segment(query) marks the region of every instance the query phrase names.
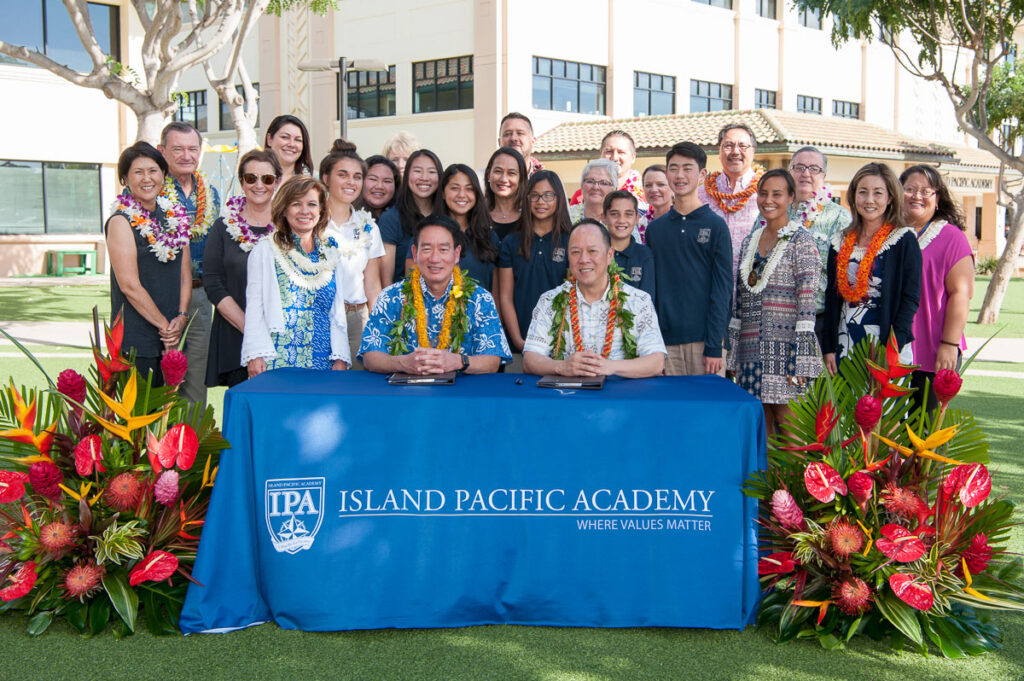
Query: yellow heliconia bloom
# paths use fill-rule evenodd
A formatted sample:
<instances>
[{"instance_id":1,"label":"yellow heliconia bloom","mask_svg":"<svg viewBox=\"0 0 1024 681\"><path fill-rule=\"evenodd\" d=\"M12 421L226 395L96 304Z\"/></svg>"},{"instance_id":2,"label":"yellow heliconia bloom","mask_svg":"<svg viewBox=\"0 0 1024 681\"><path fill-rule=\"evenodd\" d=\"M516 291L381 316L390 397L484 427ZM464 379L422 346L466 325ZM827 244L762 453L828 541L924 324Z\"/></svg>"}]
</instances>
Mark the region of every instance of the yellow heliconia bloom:
<instances>
[{"instance_id":1,"label":"yellow heliconia bloom","mask_svg":"<svg viewBox=\"0 0 1024 681\"><path fill-rule=\"evenodd\" d=\"M137 429L145 427L159 419L170 410L170 405L159 413L137 416L131 416L137 399L137 372L132 370L123 391L121 402L117 402L101 391L99 395L109 408L119 417L125 421L125 425L115 424L96 415L92 415L98 423L111 433L127 441L131 441L131 432Z\"/></svg>"},{"instance_id":2,"label":"yellow heliconia bloom","mask_svg":"<svg viewBox=\"0 0 1024 681\"><path fill-rule=\"evenodd\" d=\"M861 555L866 556L870 551L873 545L874 540L872 534L860 521L855 519L857 523L868 539L867 544L865 548L861 553Z\"/></svg>"},{"instance_id":3,"label":"yellow heliconia bloom","mask_svg":"<svg viewBox=\"0 0 1024 681\"><path fill-rule=\"evenodd\" d=\"M62 484L58 486L66 493L77 501L80 501L84 498L86 498L92 486L93 482L83 482L78 492L76 492ZM87 499L87 502L91 507L99 497L101 495L97 494L91 501Z\"/></svg>"},{"instance_id":4,"label":"yellow heliconia bloom","mask_svg":"<svg viewBox=\"0 0 1024 681\"><path fill-rule=\"evenodd\" d=\"M908 424L907 431L914 449L907 448L891 440L881 436L876 433L871 433L878 439L905 456L914 455L953 465L964 465L963 462L936 454L933 450L947 443L957 432L959 426L953 426L938 431L930 435L926 439L922 439L914 433Z\"/></svg>"},{"instance_id":5,"label":"yellow heliconia bloom","mask_svg":"<svg viewBox=\"0 0 1024 681\"><path fill-rule=\"evenodd\" d=\"M965 559L962 557L962 567L965 577L966 585L964 589L964 592L983 600L993 601L996 600L981 593L972 587L973 580L970 573Z\"/></svg>"}]
</instances>

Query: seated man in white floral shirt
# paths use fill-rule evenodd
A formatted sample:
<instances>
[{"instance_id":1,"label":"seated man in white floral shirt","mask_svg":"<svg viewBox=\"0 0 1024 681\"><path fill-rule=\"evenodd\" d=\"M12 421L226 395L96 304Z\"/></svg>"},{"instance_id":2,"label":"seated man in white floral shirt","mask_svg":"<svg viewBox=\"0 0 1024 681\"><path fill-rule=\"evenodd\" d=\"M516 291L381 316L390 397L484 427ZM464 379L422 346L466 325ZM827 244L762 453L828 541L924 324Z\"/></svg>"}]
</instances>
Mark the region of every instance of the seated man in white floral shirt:
<instances>
[{"instance_id":1,"label":"seated man in white floral shirt","mask_svg":"<svg viewBox=\"0 0 1024 681\"><path fill-rule=\"evenodd\" d=\"M640 378L661 375L664 369L666 351L653 304L648 294L625 283L614 260L614 251L608 231L596 220L585 219L573 228L568 241L569 279L560 286L543 294L534 310L524 348L524 372L541 375L588 376L615 375L631 378Z\"/></svg>"}]
</instances>

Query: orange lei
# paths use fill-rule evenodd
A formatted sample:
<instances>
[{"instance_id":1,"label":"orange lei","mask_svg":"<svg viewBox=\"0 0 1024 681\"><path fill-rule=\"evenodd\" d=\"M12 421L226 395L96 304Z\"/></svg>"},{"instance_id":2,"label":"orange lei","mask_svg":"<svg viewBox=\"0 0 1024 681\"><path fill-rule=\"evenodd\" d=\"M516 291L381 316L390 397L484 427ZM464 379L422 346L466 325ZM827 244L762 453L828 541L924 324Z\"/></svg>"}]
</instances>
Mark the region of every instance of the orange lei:
<instances>
[{"instance_id":1,"label":"orange lei","mask_svg":"<svg viewBox=\"0 0 1024 681\"><path fill-rule=\"evenodd\" d=\"M445 309L441 330L435 347L439 349L445 349L451 346L451 325L457 301L462 295L462 274L459 267L455 267L453 271L453 283ZM417 343L419 347L431 347L427 329L426 313L422 289L420 281L420 272L417 266L410 275L412 283L413 299L416 317Z\"/></svg>"},{"instance_id":2,"label":"orange lei","mask_svg":"<svg viewBox=\"0 0 1024 681\"><path fill-rule=\"evenodd\" d=\"M607 321L604 345L601 353L603 358L608 358L611 352L618 307L618 294L620 286L620 278L616 273L612 278L611 284L612 288ZM575 352L580 352L584 350L578 315L578 306L576 282L572 280L574 288L570 293L569 302L570 323Z\"/></svg>"},{"instance_id":3,"label":"orange lei","mask_svg":"<svg viewBox=\"0 0 1024 681\"><path fill-rule=\"evenodd\" d=\"M867 247L865 254L858 266L855 285L851 288L849 281L849 262L858 237L857 233L852 230L845 236L837 258L837 272L838 288L843 299L852 304L857 303L864 299L868 291L873 262L886 239L893 230L893 224L885 223L873 236Z\"/></svg>"},{"instance_id":4,"label":"orange lei","mask_svg":"<svg viewBox=\"0 0 1024 681\"><path fill-rule=\"evenodd\" d=\"M704 188L708 196L712 198L725 213L734 213L742 209L746 203L757 191L758 184L765 171L761 166L755 166L755 174L747 188L739 192L728 194L722 192L717 189L717 179L723 172L716 171L707 175L704 182ZM736 202L731 204L726 202Z\"/></svg>"}]
</instances>

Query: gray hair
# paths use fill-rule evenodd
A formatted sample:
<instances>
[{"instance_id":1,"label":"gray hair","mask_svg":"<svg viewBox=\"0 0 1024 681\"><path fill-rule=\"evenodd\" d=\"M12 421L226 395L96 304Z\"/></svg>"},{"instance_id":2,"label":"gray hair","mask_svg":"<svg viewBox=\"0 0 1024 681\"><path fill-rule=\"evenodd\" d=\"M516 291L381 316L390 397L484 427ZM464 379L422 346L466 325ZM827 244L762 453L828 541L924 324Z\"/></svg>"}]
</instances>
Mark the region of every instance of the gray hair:
<instances>
[{"instance_id":1,"label":"gray hair","mask_svg":"<svg viewBox=\"0 0 1024 681\"><path fill-rule=\"evenodd\" d=\"M822 169L827 172L828 163L827 156L815 146L803 146L795 152L793 154L789 163L792 164L792 160L797 155L804 152L810 152L818 154L822 160Z\"/></svg>"},{"instance_id":2,"label":"gray hair","mask_svg":"<svg viewBox=\"0 0 1024 681\"><path fill-rule=\"evenodd\" d=\"M590 161L584 167L581 176L581 184L586 178L589 172L593 169L601 170L607 173L612 184L613 188L618 186L618 166L610 159L601 158Z\"/></svg>"},{"instance_id":3,"label":"gray hair","mask_svg":"<svg viewBox=\"0 0 1024 681\"><path fill-rule=\"evenodd\" d=\"M160 146L166 146L168 134L174 132L185 134L191 133L196 135L201 146L203 142L203 137L196 127L184 121L172 121L163 128L160 135Z\"/></svg>"},{"instance_id":4,"label":"gray hair","mask_svg":"<svg viewBox=\"0 0 1024 681\"><path fill-rule=\"evenodd\" d=\"M727 132L731 130L738 129L745 131L750 138L752 147L756 150L757 144L756 137L752 129L747 124L735 122L737 123L730 123L722 127L718 135L718 145L721 145Z\"/></svg>"}]
</instances>

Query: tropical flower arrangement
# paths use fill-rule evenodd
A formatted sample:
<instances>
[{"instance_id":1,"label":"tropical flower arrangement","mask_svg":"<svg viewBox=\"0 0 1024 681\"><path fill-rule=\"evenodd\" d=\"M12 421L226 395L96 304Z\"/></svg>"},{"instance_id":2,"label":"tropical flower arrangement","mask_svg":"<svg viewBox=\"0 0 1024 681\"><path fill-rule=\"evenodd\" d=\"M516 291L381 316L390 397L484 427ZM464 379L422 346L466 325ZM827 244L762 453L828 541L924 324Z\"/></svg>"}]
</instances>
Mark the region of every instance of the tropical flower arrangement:
<instances>
[{"instance_id":1,"label":"tropical flower arrangement","mask_svg":"<svg viewBox=\"0 0 1024 681\"><path fill-rule=\"evenodd\" d=\"M188 366L183 353L172 349L160 362L166 386L154 389L121 354L123 326L119 318L111 327L104 326L106 354L94 343L95 365L88 379L68 368L45 390L17 390L13 383L0 391L0 612L17 609L28 614L28 634L41 634L60 616L85 635L99 634L112 624L116 635L134 633L141 615L153 634L175 633L216 472L219 453L228 445L214 426L212 408L198 409L176 393Z\"/></svg>"},{"instance_id":2,"label":"tropical flower arrangement","mask_svg":"<svg viewBox=\"0 0 1024 681\"><path fill-rule=\"evenodd\" d=\"M757 620L782 643L796 638L816 639L827 649L842 648L854 635L865 634L877 640L890 637L895 648L909 643L926 654L930 643L948 658L979 654L1001 647L1001 632L980 609L1024 610L1024 590L1014 582L1022 573L1022 560L1008 556L1005 546L1012 523L1013 503L993 495L986 437L971 413L948 407L961 387L961 376L950 370L938 372L932 386L940 406L931 411L913 407L908 376L915 367L900 364L894 338L884 348L863 341L832 377L822 374L802 399L793 402L789 433L770 439L767 468L749 479L746 492L760 500L761 550L758 572L765 590Z\"/></svg>"}]
</instances>

